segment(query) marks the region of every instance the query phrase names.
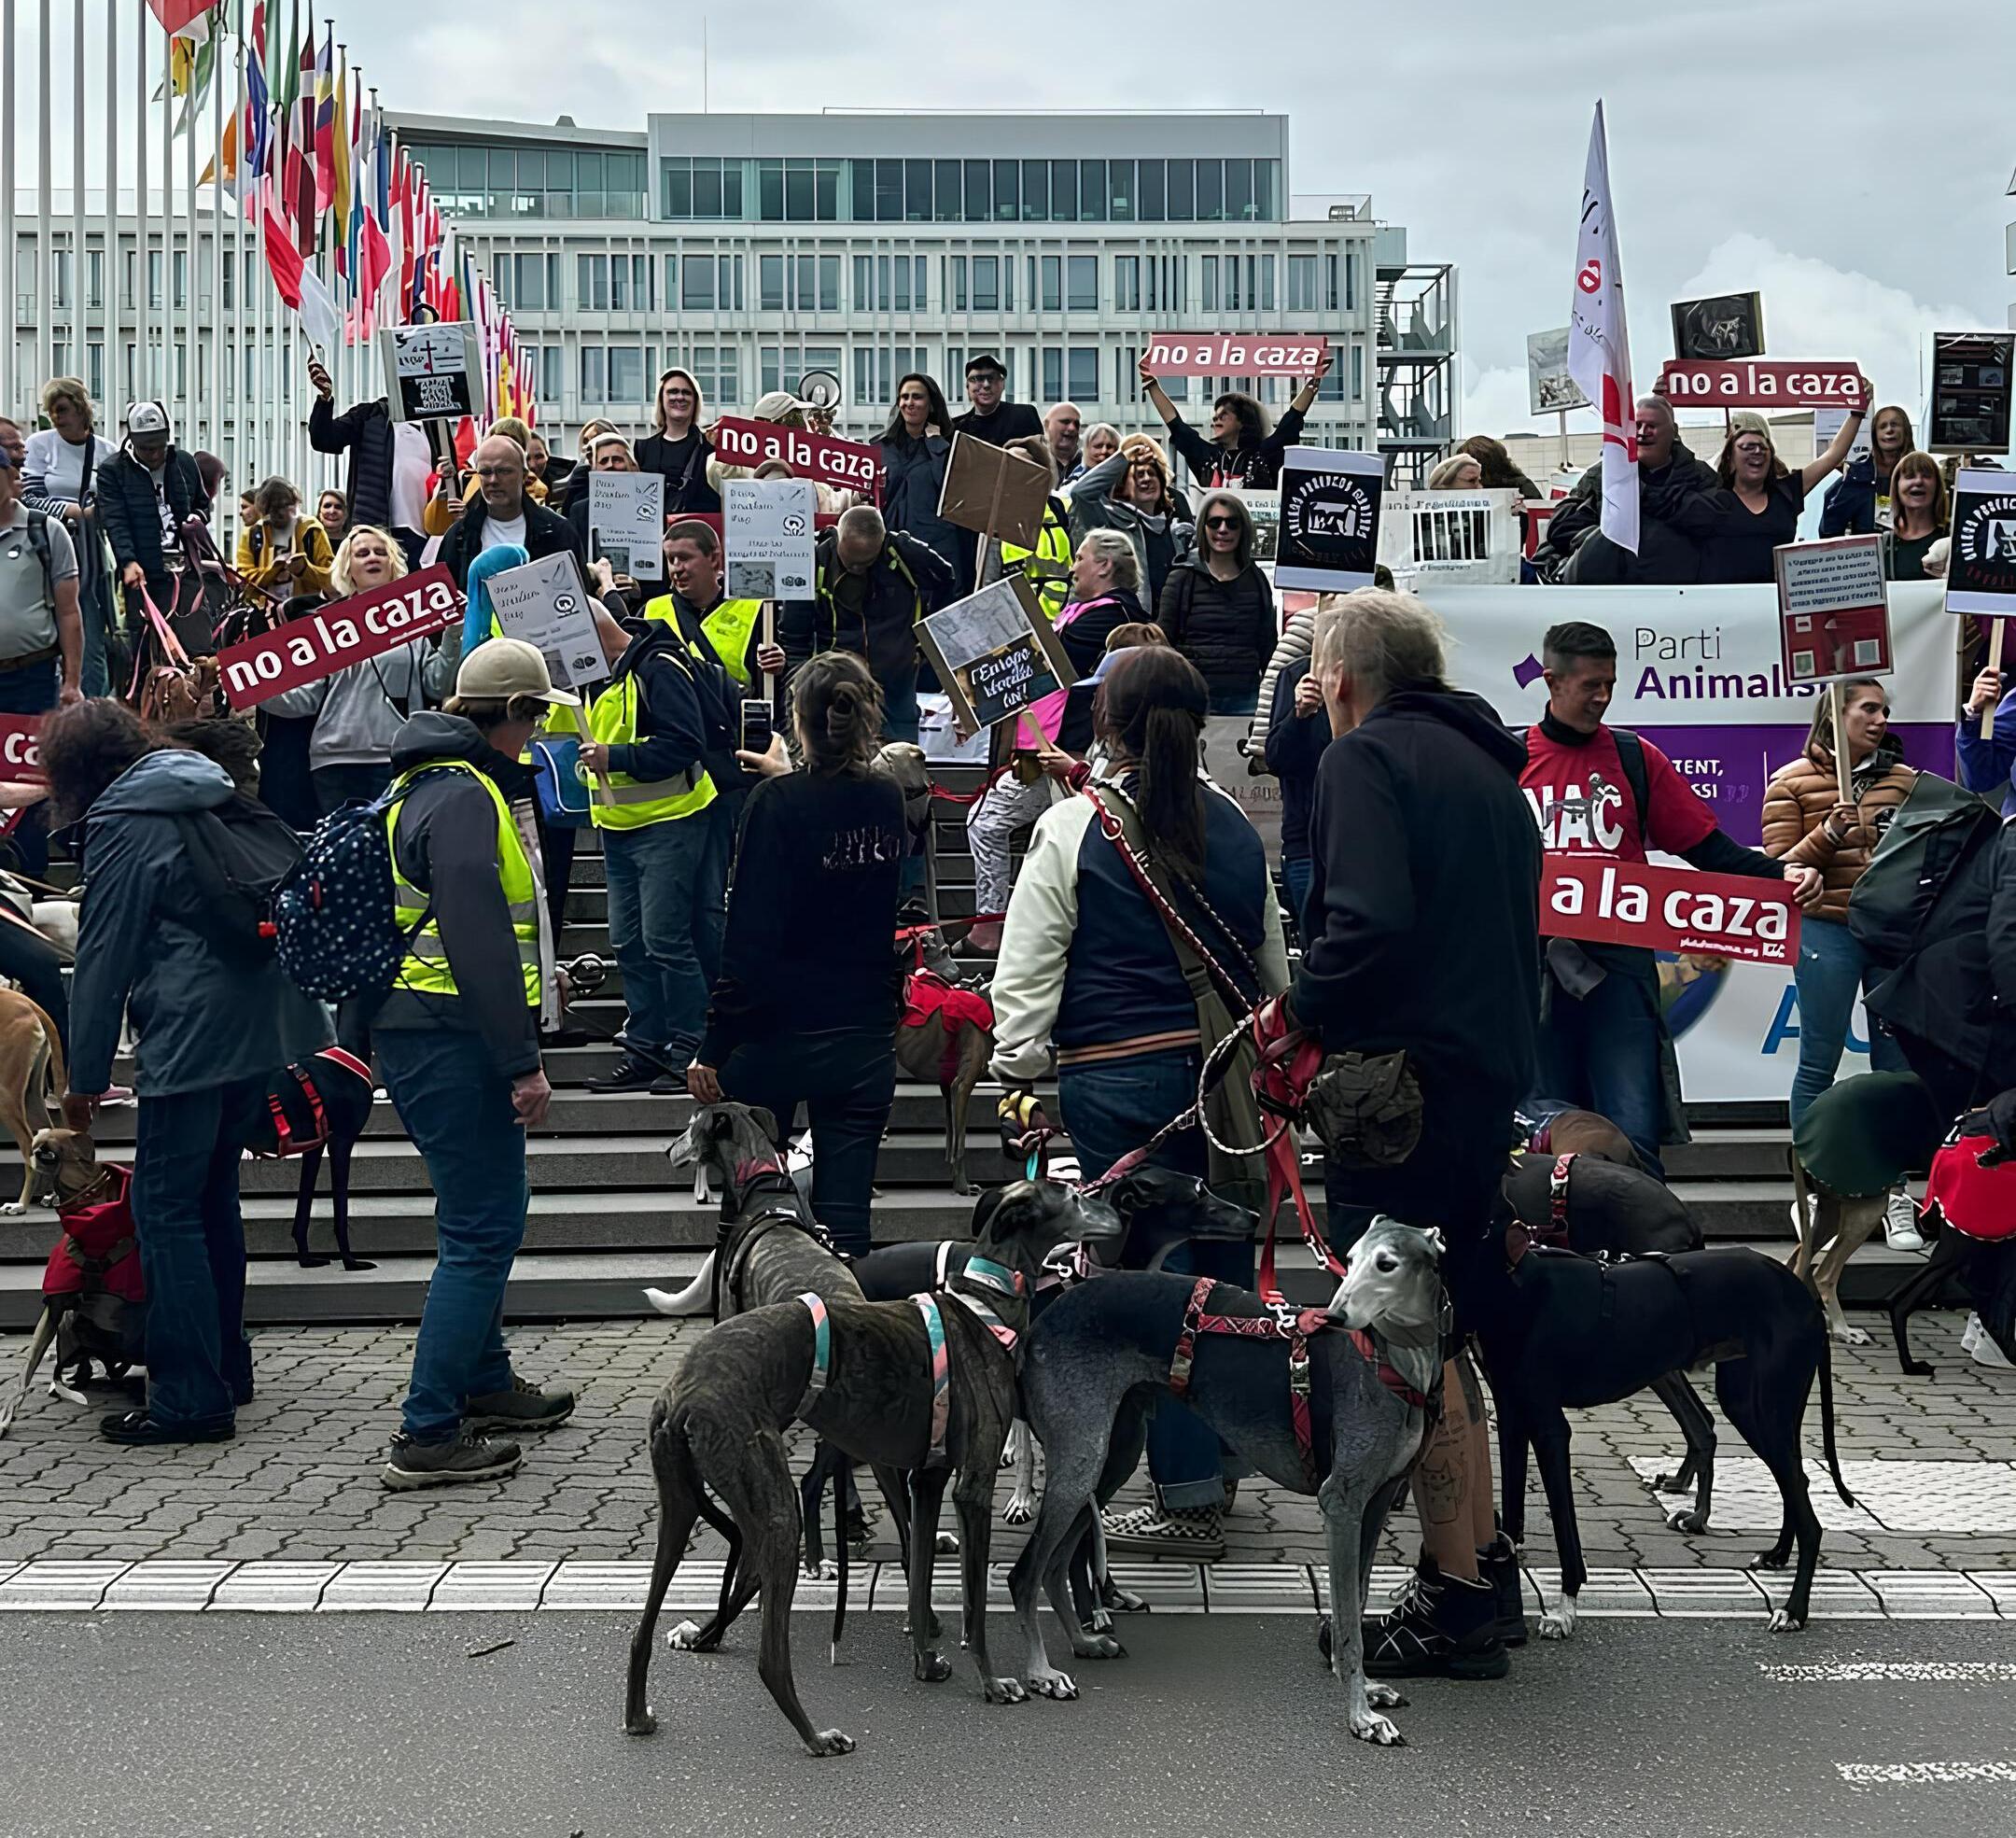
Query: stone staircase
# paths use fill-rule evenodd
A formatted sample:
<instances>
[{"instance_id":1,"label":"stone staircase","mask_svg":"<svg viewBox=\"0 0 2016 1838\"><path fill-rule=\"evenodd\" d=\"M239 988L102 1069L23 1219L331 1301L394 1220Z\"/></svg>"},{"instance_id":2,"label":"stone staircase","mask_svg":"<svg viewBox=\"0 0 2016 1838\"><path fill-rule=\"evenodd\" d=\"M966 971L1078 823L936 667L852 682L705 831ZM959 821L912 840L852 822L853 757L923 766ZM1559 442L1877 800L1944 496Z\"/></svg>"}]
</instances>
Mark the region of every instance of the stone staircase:
<instances>
[{"instance_id":1,"label":"stone staircase","mask_svg":"<svg viewBox=\"0 0 2016 1838\"><path fill-rule=\"evenodd\" d=\"M531 1205L524 1246L512 1274L510 1308L514 1319L627 1317L648 1312L641 1287L683 1283L714 1239L718 1207L694 1203L689 1174L669 1168L664 1152L691 1110L684 1097L591 1095L582 1081L614 1062L615 1048L600 1044L552 1052L546 1065L556 1093L547 1123L529 1143ZM246 1312L259 1322L413 1320L433 1262L432 1199L424 1166L383 1102L352 1161L352 1247L378 1267L370 1272L299 1269L290 1238L300 1164L247 1161L242 1181L251 1271ZM1791 1239L1782 1106L1700 1108L1694 1143L1670 1156L1670 1176L1713 1242L1784 1246ZM942 1107L935 1087L903 1084L878 1161L877 1242L965 1236L973 1203L951 1193L943 1153ZM52 1214L40 1210L0 1219L0 1328L24 1329L37 1313L40 1269L58 1233ZM573 879L563 952L609 951L601 854L585 837ZM937 870L941 911L948 918L973 914L974 889L959 806L940 805ZM987 1185L1007 1177L993 1125L998 1088L983 1085L972 1100L968 1158L970 1176ZM1877 1242L1851 1264L1843 1296L1869 1299L1889 1288L1904 1267ZM575 1012L588 1028L610 1034L623 1023L620 975L612 970L608 984ZM1297 1249L1284 1253L1284 1283L1310 1301L1327 1293ZM98 1138L115 1156L131 1148L133 1111L105 1113ZM0 1143L0 1193L18 1192L21 1161L12 1142ZM326 1170L312 1238L317 1252L331 1249ZM943 776L950 789L969 789L979 780L975 768L950 768ZM1321 1200L1321 1167L1308 1169L1312 1198Z\"/></svg>"}]
</instances>

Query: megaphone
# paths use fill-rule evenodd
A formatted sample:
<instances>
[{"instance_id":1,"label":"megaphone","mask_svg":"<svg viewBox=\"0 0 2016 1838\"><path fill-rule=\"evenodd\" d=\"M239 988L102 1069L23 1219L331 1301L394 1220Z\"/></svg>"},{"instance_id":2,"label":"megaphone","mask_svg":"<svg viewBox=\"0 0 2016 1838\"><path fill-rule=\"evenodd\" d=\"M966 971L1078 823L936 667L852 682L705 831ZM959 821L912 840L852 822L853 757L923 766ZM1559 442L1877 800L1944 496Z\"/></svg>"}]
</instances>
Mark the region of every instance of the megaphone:
<instances>
[{"instance_id":1,"label":"megaphone","mask_svg":"<svg viewBox=\"0 0 2016 1838\"><path fill-rule=\"evenodd\" d=\"M817 409L829 412L836 410L841 403L842 388L840 376L833 371L818 369L805 372L799 380L796 392L801 400Z\"/></svg>"}]
</instances>

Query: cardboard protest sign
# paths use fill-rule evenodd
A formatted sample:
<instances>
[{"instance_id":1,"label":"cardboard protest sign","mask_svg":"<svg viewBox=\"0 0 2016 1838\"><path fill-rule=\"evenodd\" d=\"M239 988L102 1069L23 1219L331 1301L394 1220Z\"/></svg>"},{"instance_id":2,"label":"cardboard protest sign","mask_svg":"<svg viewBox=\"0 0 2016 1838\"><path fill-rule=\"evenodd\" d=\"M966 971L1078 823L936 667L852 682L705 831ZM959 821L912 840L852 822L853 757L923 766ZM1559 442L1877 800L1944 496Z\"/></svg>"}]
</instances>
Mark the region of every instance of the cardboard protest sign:
<instances>
[{"instance_id":1,"label":"cardboard protest sign","mask_svg":"<svg viewBox=\"0 0 2016 1838\"><path fill-rule=\"evenodd\" d=\"M1044 696L1069 687L1078 675L1028 583L1019 574L1002 578L923 620L917 627L919 639L954 707L958 726L970 733L1009 718Z\"/></svg>"},{"instance_id":2,"label":"cardboard protest sign","mask_svg":"<svg viewBox=\"0 0 2016 1838\"><path fill-rule=\"evenodd\" d=\"M39 737L43 717L39 715L0 715L0 780L31 783L46 783L39 755Z\"/></svg>"},{"instance_id":3,"label":"cardboard protest sign","mask_svg":"<svg viewBox=\"0 0 2016 1838\"><path fill-rule=\"evenodd\" d=\"M327 606L263 635L224 648L217 658L223 691L232 709L243 711L282 692L325 679L350 666L383 654L402 643L440 632L460 618L462 601L446 568L436 566Z\"/></svg>"},{"instance_id":4,"label":"cardboard protest sign","mask_svg":"<svg viewBox=\"0 0 2016 1838\"><path fill-rule=\"evenodd\" d=\"M724 480L721 493L725 593L731 598L805 598L811 596L815 563L817 490L811 480Z\"/></svg>"},{"instance_id":5,"label":"cardboard protest sign","mask_svg":"<svg viewBox=\"0 0 2016 1838\"><path fill-rule=\"evenodd\" d=\"M1936 453L2001 453L2009 449L2013 358L2016 354L2016 334L2003 333L1934 334L1933 384L1926 450Z\"/></svg>"},{"instance_id":6,"label":"cardboard protest sign","mask_svg":"<svg viewBox=\"0 0 2016 1838\"><path fill-rule=\"evenodd\" d=\"M1507 585L1519 580L1520 534L1517 512L1519 493L1511 488L1472 491L1393 490L1385 494L1379 512L1378 556L1394 574L1397 585L1407 586L1414 577L1432 572L1449 581Z\"/></svg>"},{"instance_id":7,"label":"cardboard protest sign","mask_svg":"<svg viewBox=\"0 0 2016 1838\"><path fill-rule=\"evenodd\" d=\"M1701 406L1715 408L1854 408L1861 402L1867 386L1855 363L1845 360L1759 360L1716 361L1674 359L1667 361L1661 372L1662 391L1675 408Z\"/></svg>"},{"instance_id":8,"label":"cardboard protest sign","mask_svg":"<svg viewBox=\"0 0 2016 1838\"><path fill-rule=\"evenodd\" d=\"M884 464L879 447L772 423L730 416L718 421L709 433L721 464L754 469L773 459L787 463L797 476L881 498Z\"/></svg>"},{"instance_id":9,"label":"cardboard protest sign","mask_svg":"<svg viewBox=\"0 0 2016 1838\"><path fill-rule=\"evenodd\" d=\"M1529 334L1527 339L1530 404L1533 414L1560 413L1588 407L1588 399L1568 370L1569 327L1562 328Z\"/></svg>"},{"instance_id":10,"label":"cardboard protest sign","mask_svg":"<svg viewBox=\"0 0 2016 1838\"><path fill-rule=\"evenodd\" d=\"M1281 375L1305 377L1315 372L1329 348L1329 340L1321 334L1154 333L1145 357L1153 374L1175 376L1239 376Z\"/></svg>"},{"instance_id":11,"label":"cardboard protest sign","mask_svg":"<svg viewBox=\"0 0 2016 1838\"><path fill-rule=\"evenodd\" d=\"M1784 545L1774 550L1785 682L1799 685L1851 676L1888 674L1894 667L1880 534L1869 534Z\"/></svg>"},{"instance_id":12,"label":"cardboard protest sign","mask_svg":"<svg viewBox=\"0 0 2016 1838\"><path fill-rule=\"evenodd\" d=\"M1729 360L1763 356L1765 348L1760 294L1754 291L1672 303L1671 307L1675 356L1681 359Z\"/></svg>"},{"instance_id":13,"label":"cardboard protest sign","mask_svg":"<svg viewBox=\"0 0 2016 1838\"><path fill-rule=\"evenodd\" d=\"M942 519L1029 551L1036 547L1051 487L1050 476L1043 467L991 443L960 432L954 436L938 511Z\"/></svg>"},{"instance_id":14,"label":"cardboard protest sign","mask_svg":"<svg viewBox=\"0 0 2016 1838\"><path fill-rule=\"evenodd\" d=\"M1797 962L1799 914L1788 885L1781 881L1667 868L1589 854L1545 854L1540 891L1540 929L1543 935L1704 955L1741 961L1790 966Z\"/></svg>"},{"instance_id":15,"label":"cardboard protest sign","mask_svg":"<svg viewBox=\"0 0 2016 1838\"><path fill-rule=\"evenodd\" d=\"M663 580L664 477L656 472L595 472L589 476L589 524L594 544L591 554L608 561L615 571L640 582Z\"/></svg>"},{"instance_id":16,"label":"cardboard protest sign","mask_svg":"<svg viewBox=\"0 0 2016 1838\"><path fill-rule=\"evenodd\" d=\"M1384 466L1379 454L1297 445L1286 450L1280 476L1281 518L1274 579L1277 587L1342 592L1371 584L1377 558Z\"/></svg>"},{"instance_id":17,"label":"cardboard protest sign","mask_svg":"<svg viewBox=\"0 0 2016 1838\"><path fill-rule=\"evenodd\" d=\"M1817 408L1813 412L1813 454L1816 458L1826 453L1847 421L1848 410ZM1871 455L1873 415L1864 417L1858 425L1850 445L1845 465ZM1887 527L1888 515L1879 508L1879 524Z\"/></svg>"},{"instance_id":18,"label":"cardboard protest sign","mask_svg":"<svg viewBox=\"0 0 2016 1838\"><path fill-rule=\"evenodd\" d=\"M1953 492L1952 546L1945 585L1945 606L1951 613L2016 616L2016 474L1985 469L1963 469L1956 473Z\"/></svg>"},{"instance_id":19,"label":"cardboard protest sign","mask_svg":"<svg viewBox=\"0 0 2016 1838\"><path fill-rule=\"evenodd\" d=\"M482 398L480 352L473 325L466 322L385 328L381 335L390 415L396 421L451 420L472 414Z\"/></svg>"},{"instance_id":20,"label":"cardboard protest sign","mask_svg":"<svg viewBox=\"0 0 2016 1838\"><path fill-rule=\"evenodd\" d=\"M531 643L543 654L554 687L575 692L608 680L609 668L590 606L590 597L577 560L569 550L489 576L486 589L504 634Z\"/></svg>"}]
</instances>

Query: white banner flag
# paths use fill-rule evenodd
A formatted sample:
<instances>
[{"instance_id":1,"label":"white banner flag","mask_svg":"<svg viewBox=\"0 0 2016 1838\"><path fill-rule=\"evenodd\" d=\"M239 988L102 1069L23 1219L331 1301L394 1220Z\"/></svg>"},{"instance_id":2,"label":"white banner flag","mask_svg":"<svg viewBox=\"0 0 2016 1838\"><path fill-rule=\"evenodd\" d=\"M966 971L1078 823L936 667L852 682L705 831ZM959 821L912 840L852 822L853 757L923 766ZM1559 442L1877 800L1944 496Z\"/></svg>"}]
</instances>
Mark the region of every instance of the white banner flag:
<instances>
[{"instance_id":1,"label":"white banner flag","mask_svg":"<svg viewBox=\"0 0 2016 1838\"><path fill-rule=\"evenodd\" d=\"M1602 533L1635 555L1639 543L1639 504L1635 416L1620 266L1612 207L1603 108L1599 99L1588 154L1571 319L1567 367L1585 396L1599 408L1603 425Z\"/></svg>"}]
</instances>

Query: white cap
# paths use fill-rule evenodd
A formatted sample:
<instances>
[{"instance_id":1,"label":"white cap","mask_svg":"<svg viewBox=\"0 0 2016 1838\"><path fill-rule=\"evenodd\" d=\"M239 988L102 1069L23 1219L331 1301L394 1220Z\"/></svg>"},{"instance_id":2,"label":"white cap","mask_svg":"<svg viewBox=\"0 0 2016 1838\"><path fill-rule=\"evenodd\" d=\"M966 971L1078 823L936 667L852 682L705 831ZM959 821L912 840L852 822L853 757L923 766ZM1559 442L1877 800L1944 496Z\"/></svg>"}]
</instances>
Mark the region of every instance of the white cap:
<instances>
[{"instance_id":1,"label":"white cap","mask_svg":"<svg viewBox=\"0 0 2016 1838\"><path fill-rule=\"evenodd\" d=\"M130 438L168 438L170 431L169 418L161 403L150 400L135 402L129 409L126 418L126 432Z\"/></svg>"}]
</instances>

